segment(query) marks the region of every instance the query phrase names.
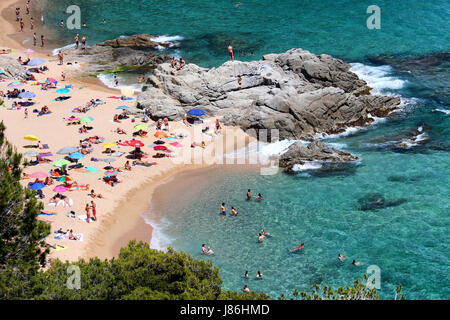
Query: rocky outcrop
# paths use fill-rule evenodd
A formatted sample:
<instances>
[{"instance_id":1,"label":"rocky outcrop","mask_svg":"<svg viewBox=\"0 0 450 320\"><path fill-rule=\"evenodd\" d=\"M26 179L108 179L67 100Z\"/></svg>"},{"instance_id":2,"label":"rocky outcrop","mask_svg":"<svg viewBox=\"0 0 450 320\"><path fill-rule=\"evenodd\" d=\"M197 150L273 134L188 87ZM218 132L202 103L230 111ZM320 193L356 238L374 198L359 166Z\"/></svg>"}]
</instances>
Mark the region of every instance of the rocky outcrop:
<instances>
[{"instance_id":1,"label":"rocky outcrop","mask_svg":"<svg viewBox=\"0 0 450 320\"><path fill-rule=\"evenodd\" d=\"M18 80L22 79L26 79L26 77L24 71L24 66L20 64L17 60L11 57L5 56L0 56L0 70L4 72L0 72L0 78L7 79L14 79Z\"/></svg>"},{"instance_id":2,"label":"rocky outcrop","mask_svg":"<svg viewBox=\"0 0 450 320\"><path fill-rule=\"evenodd\" d=\"M174 47L176 44L172 42L160 42L156 41L154 36L147 34L139 34L126 37L121 37L116 39L110 40L97 44L97 46L107 46L115 48L127 47L131 48L140 49L144 48L145 49L156 49L159 47L163 47L167 48L170 47Z\"/></svg>"},{"instance_id":3,"label":"rocky outcrop","mask_svg":"<svg viewBox=\"0 0 450 320\"><path fill-rule=\"evenodd\" d=\"M291 145L288 150L280 156L279 162L279 166L283 168L288 172L292 172L295 165L301 165L311 161L317 161L331 163L339 163L359 160L359 157L347 152L332 148L330 148L322 142L316 140L306 146L300 141Z\"/></svg>"},{"instance_id":4,"label":"rocky outcrop","mask_svg":"<svg viewBox=\"0 0 450 320\"><path fill-rule=\"evenodd\" d=\"M141 68L142 72L146 72L150 69L154 69L158 64L170 61L171 57L168 55L157 55L149 51L136 50L128 47L115 48L106 46L88 46L86 50L74 49L64 51L66 63L77 64L83 66L81 71L88 74L114 70L122 67L135 68Z\"/></svg>"},{"instance_id":5,"label":"rocky outcrop","mask_svg":"<svg viewBox=\"0 0 450 320\"><path fill-rule=\"evenodd\" d=\"M398 107L401 100L397 97L370 95L371 88L355 74L350 71L350 65L328 55L317 56L303 49L291 49L285 53L264 55L263 60L250 62L228 61L218 68L206 69L189 63L180 71L174 71L168 63L159 64L147 81L152 89L139 95L137 100L139 108L148 107L153 118L165 116L172 120L180 120L191 107L202 108L209 116L222 115L224 124L239 126L244 130L252 129L256 132L260 129L278 129L280 139L312 139L318 133L340 133L350 126L363 126L373 121L374 116L383 117Z\"/></svg>"}]
</instances>

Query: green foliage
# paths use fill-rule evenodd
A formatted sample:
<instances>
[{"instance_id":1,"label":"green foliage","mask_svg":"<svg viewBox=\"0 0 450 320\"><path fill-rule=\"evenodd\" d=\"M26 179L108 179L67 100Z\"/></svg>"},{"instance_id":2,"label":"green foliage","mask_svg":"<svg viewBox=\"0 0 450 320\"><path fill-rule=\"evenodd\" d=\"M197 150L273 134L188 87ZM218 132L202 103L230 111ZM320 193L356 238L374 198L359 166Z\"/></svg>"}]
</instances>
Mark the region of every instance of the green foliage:
<instances>
[{"instance_id":1,"label":"green foliage","mask_svg":"<svg viewBox=\"0 0 450 320\"><path fill-rule=\"evenodd\" d=\"M296 289L292 294L295 297L290 300L298 299L303 300L380 300L375 288L370 289L366 284L368 279L368 277L365 273L360 280L354 280L353 286L339 287L334 290L325 284L321 289L317 284L314 284L311 293L301 292ZM400 294L402 289L401 285L397 286L395 300L398 294ZM279 300L286 300L286 297L283 294L278 297ZM401 294L400 299L406 299L405 295Z\"/></svg>"}]
</instances>

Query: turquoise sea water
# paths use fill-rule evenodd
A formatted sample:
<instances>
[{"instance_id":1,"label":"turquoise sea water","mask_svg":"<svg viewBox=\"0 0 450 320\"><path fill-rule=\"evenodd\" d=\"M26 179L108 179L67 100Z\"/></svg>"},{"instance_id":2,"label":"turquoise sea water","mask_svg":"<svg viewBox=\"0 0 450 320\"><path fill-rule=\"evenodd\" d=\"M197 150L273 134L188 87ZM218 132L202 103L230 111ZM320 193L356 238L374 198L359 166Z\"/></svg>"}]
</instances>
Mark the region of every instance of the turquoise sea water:
<instances>
[{"instance_id":1,"label":"turquoise sea water","mask_svg":"<svg viewBox=\"0 0 450 320\"><path fill-rule=\"evenodd\" d=\"M312 284L349 285L365 271L368 265L377 265L381 270L381 298L392 300L396 284L401 284L408 299L450 299L449 263L450 199L450 97L450 29L449 25L450 5L448 1L325 1L299 0L271 1L263 0L245 1L236 9L234 1L155 1L45 0L52 5L47 8L46 22L56 26L68 4L79 4L82 9L82 20L89 28L79 31L60 30L63 44L69 43L76 32L87 35L89 43L142 32L178 39L180 47L167 51L205 67L217 66L227 60L226 45L231 42L239 60L256 59L269 52L282 52L294 47L301 47L317 54L327 53L354 63L354 70L369 82L376 92L401 96L404 103L402 111L366 130L354 130L347 135L325 139L329 144L359 155L362 159L358 164L331 173L322 168L300 171L296 175L279 174L272 176L262 176L252 171L246 173L217 171L209 177L211 185L203 189L181 210L168 206L162 219L149 215L159 227L155 243L192 253L196 258L209 259L220 268L225 289L239 290L246 283L252 290L265 291L275 298L281 293L288 294L294 289L310 290ZM368 30L366 26L366 8L375 3L381 8L381 30ZM420 127L422 143L405 150L394 147L396 143L409 137ZM360 210L363 202L381 196L392 205L376 210ZM221 201L239 209L238 217L218 215ZM245 192L249 188L264 195L264 201L245 201ZM207 258L199 255L201 243L209 244L217 254ZM257 235L261 227L274 235L262 244L257 243ZM305 242L305 251L300 254L290 254L288 250ZM254 276L259 269L264 275L264 280L255 280ZM337 261L338 252L348 257L344 263ZM358 268L350 264L353 259L365 263ZM243 280L245 269L250 272L250 280ZM99 24L104 17L107 21L106 25Z\"/></svg>"}]
</instances>

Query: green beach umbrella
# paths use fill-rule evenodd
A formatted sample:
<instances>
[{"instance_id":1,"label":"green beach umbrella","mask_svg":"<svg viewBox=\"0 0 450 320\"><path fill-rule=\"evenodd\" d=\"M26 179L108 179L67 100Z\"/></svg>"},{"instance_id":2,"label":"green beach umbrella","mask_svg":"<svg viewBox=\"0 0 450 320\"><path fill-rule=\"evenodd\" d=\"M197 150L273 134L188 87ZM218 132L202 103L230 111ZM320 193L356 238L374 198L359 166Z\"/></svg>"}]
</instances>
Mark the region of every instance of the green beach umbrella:
<instances>
[{"instance_id":1,"label":"green beach umbrella","mask_svg":"<svg viewBox=\"0 0 450 320\"><path fill-rule=\"evenodd\" d=\"M63 167L63 166L71 163L71 162L65 159L60 159L52 163L53 166L58 167Z\"/></svg>"},{"instance_id":2,"label":"green beach umbrella","mask_svg":"<svg viewBox=\"0 0 450 320\"><path fill-rule=\"evenodd\" d=\"M146 124L141 124L137 125L133 128L136 130L143 130L148 128L148 125Z\"/></svg>"},{"instance_id":3,"label":"green beach umbrella","mask_svg":"<svg viewBox=\"0 0 450 320\"><path fill-rule=\"evenodd\" d=\"M91 117L85 117L81 119L80 118L80 123L86 123L94 121L95 120Z\"/></svg>"}]
</instances>

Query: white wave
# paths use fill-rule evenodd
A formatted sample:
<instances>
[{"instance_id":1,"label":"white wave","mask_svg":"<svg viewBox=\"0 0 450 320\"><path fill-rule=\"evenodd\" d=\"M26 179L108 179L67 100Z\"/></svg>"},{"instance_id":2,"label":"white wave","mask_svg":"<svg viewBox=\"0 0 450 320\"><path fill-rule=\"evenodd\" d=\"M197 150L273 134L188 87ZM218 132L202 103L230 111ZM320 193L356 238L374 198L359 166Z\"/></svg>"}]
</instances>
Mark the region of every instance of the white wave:
<instances>
[{"instance_id":1,"label":"white wave","mask_svg":"<svg viewBox=\"0 0 450 320\"><path fill-rule=\"evenodd\" d=\"M152 227L152 234L150 243L150 247L153 249L161 250L165 251L175 239L168 236L168 235L164 232L170 228L171 222L165 218L161 218L162 221L156 222L149 218L144 216L144 221Z\"/></svg>"},{"instance_id":2,"label":"white wave","mask_svg":"<svg viewBox=\"0 0 450 320\"><path fill-rule=\"evenodd\" d=\"M348 145L344 143L330 142L325 142L326 145L332 148L333 148L337 149L342 150L349 147L348 146Z\"/></svg>"},{"instance_id":3,"label":"white wave","mask_svg":"<svg viewBox=\"0 0 450 320\"><path fill-rule=\"evenodd\" d=\"M54 49L53 51L52 49L52 55L54 56L58 55L58 54L61 50L65 50L74 49L76 47L75 43L73 43L68 45L67 45L63 47Z\"/></svg>"},{"instance_id":4,"label":"white wave","mask_svg":"<svg viewBox=\"0 0 450 320\"><path fill-rule=\"evenodd\" d=\"M450 110L442 109L434 109L434 111L439 112L446 113L444 114L449 115L450 114Z\"/></svg>"},{"instance_id":5,"label":"white wave","mask_svg":"<svg viewBox=\"0 0 450 320\"><path fill-rule=\"evenodd\" d=\"M297 172L297 171L316 170L322 168L322 162L320 161L308 161L303 164L295 164L292 169L292 170Z\"/></svg>"},{"instance_id":6,"label":"white wave","mask_svg":"<svg viewBox=\"0 0 450 320\"><path fill-rule=\"evenodd\" d=\"M115 87L114 78L114 74L100 74L96 77L101 80L104 85L110 88L116 89L129 88L133 88L135 92L142 92L143 84L134 83L130 84L123 84L124 81L127 81L122 78L123 77L117 76L119 80L119 85Z\"/></svg>"},{"instance_id":7,"label":"white wave","mask_svg":"<svg viewBox=\"0 0 450 320\"><path fill-rule=\"evenodd\" d=\"M177 41L181 41L184 40L184 37L177 35L173 36L167 35L162 35L160 36L159 36L152 38L153 41L161 43L169 43Z\"/></svg>"},{"instance_id":8,"label":"white wave","mask_svg":"<svg viewBox=\"0 0 450 320\"><path fill-rule=\"evenodd\" d=\"M392 68L388 65L378 66L371 66L365 65L361 63L351 63L351 71L358 75L359 78L366 81L369 86L373 88L372 94L389 94L385 91L402 89L406 82L406 81L395 77L389 76L392 72Z\"/></svg>"}]
</instances>

